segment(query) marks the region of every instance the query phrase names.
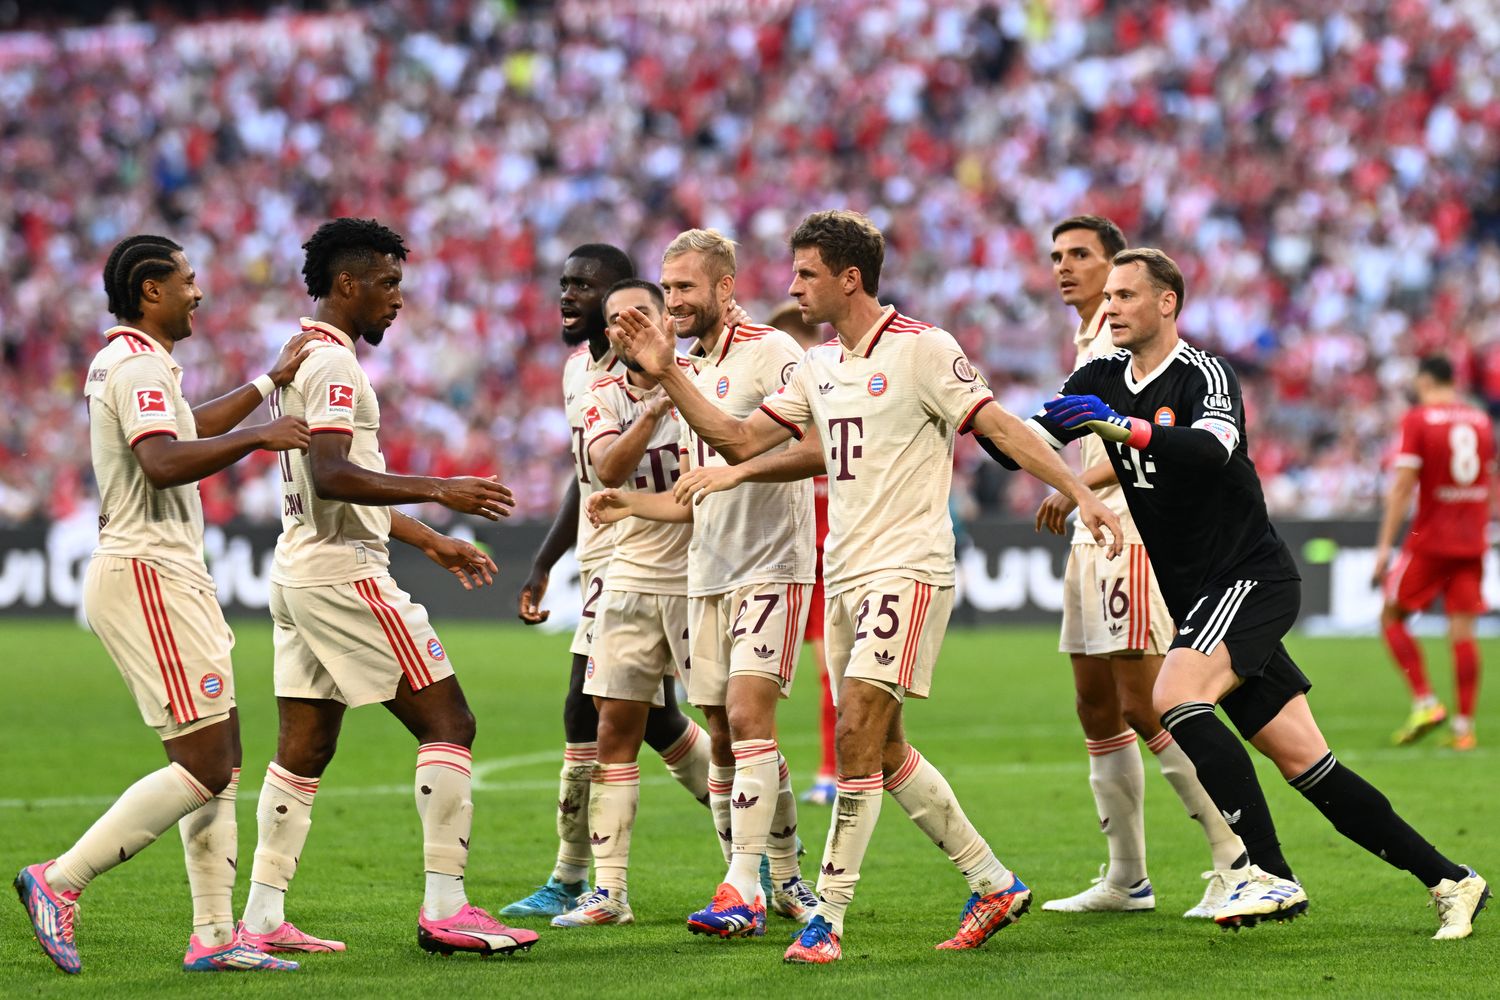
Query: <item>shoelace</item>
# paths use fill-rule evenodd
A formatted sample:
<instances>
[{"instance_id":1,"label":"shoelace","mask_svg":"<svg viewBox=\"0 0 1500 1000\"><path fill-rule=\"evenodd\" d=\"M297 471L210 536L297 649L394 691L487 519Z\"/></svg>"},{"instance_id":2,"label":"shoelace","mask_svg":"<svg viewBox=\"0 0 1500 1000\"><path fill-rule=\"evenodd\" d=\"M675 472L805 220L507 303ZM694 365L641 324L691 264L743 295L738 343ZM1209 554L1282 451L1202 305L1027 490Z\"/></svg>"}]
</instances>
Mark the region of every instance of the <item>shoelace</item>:
<instances>
[{"instance_id":1,"label":"shoelace","mask_svg":"<svg viewBox=\"0 0 1500 1000\"><path fill-rule=\"evenodd\" d=\"M725 883L716 892L710 908L716 911L728 909L735 905L731 901L731 894L735 891Z\"/></svg>"},{"instance_id":2,"label":"shoelace","mask_svg":"<svg viewBox=\"0 0 1500 1000\"><path fill-rule=\"evenodd\" d=\"M815 922L806 926L795 938L796 942L805 947L814 948L829 941L831 933L831 926L821 922Z\"/></svg>"}]
</instances>

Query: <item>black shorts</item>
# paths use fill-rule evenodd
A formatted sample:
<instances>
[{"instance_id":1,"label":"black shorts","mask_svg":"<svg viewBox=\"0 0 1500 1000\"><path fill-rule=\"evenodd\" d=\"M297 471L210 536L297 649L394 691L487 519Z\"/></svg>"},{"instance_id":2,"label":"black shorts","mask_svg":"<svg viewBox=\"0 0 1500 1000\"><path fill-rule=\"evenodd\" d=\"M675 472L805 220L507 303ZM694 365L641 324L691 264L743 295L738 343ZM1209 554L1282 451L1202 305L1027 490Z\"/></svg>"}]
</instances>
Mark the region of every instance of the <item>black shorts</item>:
<instances>
[{"instance_id":1,"label":"black shorts","mask_svg":"<svg viewBox=\"0 0 1500 1000\"><path fill-rule=\"evenodd\" d=\"M1282 640L1295 623L1300 607L1300 580L1266 581L1240 580L1204 591L1179 627L1171 648L1189 648L1208 656L1222 643L1227 647L1233 671L1243 682L1220 702L1225 712L1245 739L1253 738L1294 697L1309 690L1312 684L1286 652Z\"/></svg>"}]
</instances>

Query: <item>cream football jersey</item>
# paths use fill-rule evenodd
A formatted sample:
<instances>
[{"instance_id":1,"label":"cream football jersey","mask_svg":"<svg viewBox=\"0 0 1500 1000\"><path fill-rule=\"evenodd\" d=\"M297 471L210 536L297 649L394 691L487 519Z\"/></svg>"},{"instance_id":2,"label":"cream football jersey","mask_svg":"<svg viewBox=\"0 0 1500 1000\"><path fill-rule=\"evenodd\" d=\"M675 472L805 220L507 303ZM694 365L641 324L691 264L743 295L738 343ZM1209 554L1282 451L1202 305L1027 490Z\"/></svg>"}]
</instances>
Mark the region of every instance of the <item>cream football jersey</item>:
<instances>
[{"instance_id":1,"label":"cream football jersey","mask_svg":"<svg viewBox=\"0 0 1500 1000\"><path fill-rule=\"evenodd\" d=\"M1105 309L1102 303L1088 323L1081 323L1074 337L1077 352L1075 369L1095 359L1114 353L1111 329L1105 317ZM1141 544L1141 539L1129 512L1123 491L1118 484L1094 491L1096 496L1121 519L1123 540L1126 544ZM1104 439L1094 434L1089 434L1080 439L1082 469L1086 469L1096 464L1108 461ZM1075 517L1072 544L1098 545L1084 524Z\"/></svg>"},{"instance_id":2,"label":"cream football jersey","mask_svg":"<svg viewBox=\"0 0 1500 1000\"><path fill-rule=\"evenodd\" d=\"M821 437L827 469L829 527L824 556L825 588L830 597L878 574L906 577L938 586L954 585L955 541L949 506L955 432L963 432L979 409L994 397L949 332L901 315L889 307L853 351L845 351L837 340L812 348L784 388L764 401L761 409L800 438L805 427L814 426Z\"/></svg>"},{"instance_id":3,"label":"cream football jersey","mask_svg":"<svg viewBox=\"0 0 1500 1000\"><path fill-rule=\"evenodd\" d=\"M203 514L196 482L159 490L148 481L133 451L136 444L152 435L167 435L186 442L197 438L196 420L180 389L182 369L163 348L138 329L118 325L105 332L107 342L90 363L84 389L89 414L91 459L100 496L99 543L95 553L150 560L209 589L214 588L203 558Z\"/></svg>"},{"instance_id":4,"label":"cream football jersey","mask_svg":"<svg viewBox=\"0 0 1500 1000\"><path fill-rule=\"evenodd\" d=\"M308 452L294 450L279 453L283 495L282 532L276 545L271 581L286 587L326 586L368 578L388 573L391 514L388 506L355 504L319 497L313 485ZM337 433L350 435L349 461L364 468L384 473L386 466L378 445L380 415L377 397L355 354L352 339L333 326L303 318L301 329L322 333L290 383L272 393L272 414L304 418L312 434Z\"/></svg>"},{"instance_id":5,"label":"cream football jersey","mask_svg":"<svg viewBox=\"0 0 1500 1000\"><path fill-rule=\"evenodd\" d=\"M631 517L616 524L605 589L653 594L686 595L687 551L692 529L691 523L666 523ZM630 384L624 374L597 380L582 399L585 451L605 437L621 434L643 416L645 390ZM680 430L677 412L673 409L659 419L634 473L620 487L625 491L656 493L670 491L680 475L678 458Z\"/></svg>"},{"instance_id":6,"label":"cream football jersey","mask_svg":"<svg viewBox=\"0 0 1500 1000\"><path fill-rule=\"evenodd\" d=\"M691 597L708 596L755 583L812 583L815 578L816 548L811 479L788 483L745 483L735 489L708 495L695 507L693 533L688 552L688 592ZM694 384L710 402L733 418L743 419L756 410L766 398L786 384L805 353L787 333L765 326L743 325L724 331L699 362ZM683 421L682 449L691 467L724 466L728 463Z\"/></svg>"},{"instance_id":7,"label":"cream football jersey","mask_svg":"<svg viewBox=\"0 0 1500 1000\"><path fill-rule=\"evenodd\" d=\"M568 358L563 371L563 386L566 415L572 436L571 446L574 475L579 486L580 506L575 547L575 555L580 566L592 566L610 559L614 525L595 527L582 512L590 495L602 486L591 468L585 443L584 411L583 400L592 385L609 374L623 372L624 368L613 351L609 349L600 359L594 359L586 344Z\"/></svg>"}]
</instances>

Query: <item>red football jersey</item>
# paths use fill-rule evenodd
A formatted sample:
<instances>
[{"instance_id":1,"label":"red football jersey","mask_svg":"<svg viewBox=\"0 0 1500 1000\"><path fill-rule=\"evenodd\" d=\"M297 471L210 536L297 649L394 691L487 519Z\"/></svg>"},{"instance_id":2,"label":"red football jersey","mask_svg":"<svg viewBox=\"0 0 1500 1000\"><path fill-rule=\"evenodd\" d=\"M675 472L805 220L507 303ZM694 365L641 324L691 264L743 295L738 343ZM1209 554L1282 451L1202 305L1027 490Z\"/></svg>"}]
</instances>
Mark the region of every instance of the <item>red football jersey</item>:
<instances>
[{"instance_id":1,"label":"red football jersey","mask_svg":"<svg viewBox=\"0 0 1500 1000\"><path fill-rule=\"evenodd\" d=\"M1409 550L1435 556L1460 558L1484 555L1490 506L1490 487L1494 474L1494 441L1491 421L1484 412L1464 402L1414 407L1403 417L1400 447L1394 465L1419 470L1418 505L1405 546Z\"/></svg>"}]
</instances>

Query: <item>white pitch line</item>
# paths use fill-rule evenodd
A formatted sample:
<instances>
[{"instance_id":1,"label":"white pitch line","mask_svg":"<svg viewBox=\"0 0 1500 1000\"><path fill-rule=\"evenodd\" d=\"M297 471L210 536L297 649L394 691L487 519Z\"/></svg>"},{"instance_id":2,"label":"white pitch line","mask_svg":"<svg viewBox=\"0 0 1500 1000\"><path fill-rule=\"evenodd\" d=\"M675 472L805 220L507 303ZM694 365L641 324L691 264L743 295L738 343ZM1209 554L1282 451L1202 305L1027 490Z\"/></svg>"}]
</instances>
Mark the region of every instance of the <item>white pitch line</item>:
<instances>
[{"instance_id":1,"label":"white pitch line","mask_svg":"<svg viewBox=\"0 0 1500 1000\"><path fill-rule=\"evenodd\" d=\"M548 751L484 761L474 766L473 791L491 793L556 791L557 778L492 782L483 777L497 772L556 762L556 752ZM1058 775L1087 773L1087 764L1083 761L1041 763L1003 762L948 764L948 772L960 775ZM1414 764L1426 767L1436 762L1455 760L1455 754L1445 749L1393 748L1336 752L1339 759L1347 763ZM105 807L116 801L117 796L94 795L41 798L0 798L0 810L36 810L62 808ZM334 785L319 789L319 797L411 796L415 793L412 784L363 786ZM670 785L677 783L668 776L654 775L641 777L642 786ZM1464 754L1464 758L1488 760L1492 754L1487 746ZM258 791L259 786L241 785L240 792L243 797Z\"/></svg>"}]
</instances>

